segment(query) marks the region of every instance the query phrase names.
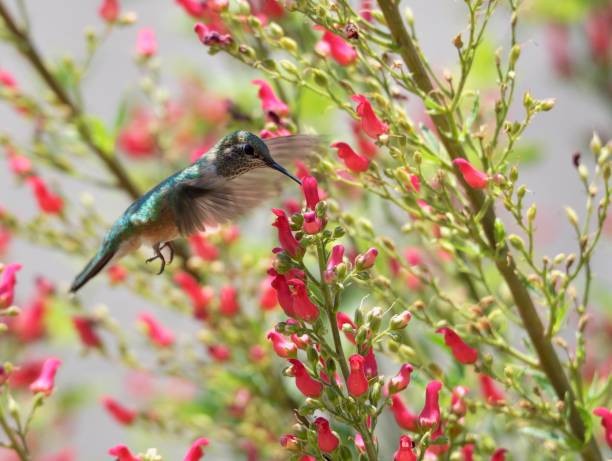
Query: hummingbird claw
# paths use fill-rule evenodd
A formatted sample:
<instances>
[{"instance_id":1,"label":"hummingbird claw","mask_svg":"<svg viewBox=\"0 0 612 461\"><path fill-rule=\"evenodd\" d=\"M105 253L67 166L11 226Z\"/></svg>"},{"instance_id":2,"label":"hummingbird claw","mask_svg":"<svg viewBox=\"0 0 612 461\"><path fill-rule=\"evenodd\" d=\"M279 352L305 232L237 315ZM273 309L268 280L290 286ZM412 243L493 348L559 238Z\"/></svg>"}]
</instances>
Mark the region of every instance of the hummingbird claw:
<instances>
[{"instance_id":1,"label":"hummingbird claw","mask_svg":"<svg viewBox=\"0 0 612 461\"><path fill-rule=\"evenodd\" d=\"M155 252L154 256L146 260L146 263L149 263L157 259L161 259L161 266L159 271L157 275L163 274L166 264L170 264L173 260L174 256L174 248L171 242L165 242L161 245L158 243L153 246ZM170 251L169 261L166 260L161 250L167 247Z\"/></svg>"}]
</instances>

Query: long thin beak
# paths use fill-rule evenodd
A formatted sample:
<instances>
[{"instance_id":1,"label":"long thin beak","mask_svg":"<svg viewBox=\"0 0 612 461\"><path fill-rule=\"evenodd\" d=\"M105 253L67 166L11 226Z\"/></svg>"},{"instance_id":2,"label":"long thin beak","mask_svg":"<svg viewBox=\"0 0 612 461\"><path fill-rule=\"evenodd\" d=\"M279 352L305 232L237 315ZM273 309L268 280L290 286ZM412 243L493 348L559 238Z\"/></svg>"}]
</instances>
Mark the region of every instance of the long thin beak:
<instances>
[{"instance_id":1,"label":"long thin beak","mask_svg":"<svg viewBox=\"0 0 612 461\"><path fill-rule=\"evenodd\" d=\"M297 178L294 176L281 165L276 162L272 162L269 166L269 167L278 171L290 178L296 182L301 185L301 181Z\"/></svg>"}]
</instances>

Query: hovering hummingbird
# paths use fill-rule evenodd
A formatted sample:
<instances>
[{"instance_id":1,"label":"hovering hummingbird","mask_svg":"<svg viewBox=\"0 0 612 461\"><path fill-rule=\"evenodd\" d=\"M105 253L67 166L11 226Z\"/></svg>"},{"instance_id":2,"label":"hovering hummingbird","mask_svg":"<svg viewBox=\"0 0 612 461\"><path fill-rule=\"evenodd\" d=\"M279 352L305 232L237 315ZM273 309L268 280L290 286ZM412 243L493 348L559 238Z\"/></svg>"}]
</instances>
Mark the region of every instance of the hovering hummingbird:
<instances>
[{"instance_id":1,"label":"hovering hummingbird","mask_svg":"<svg viewBox=\"0 0 612 461\"><path fill-rule=\"evenodd\" d=\"M287 171L279 162L289 164L298 159L306 159L313 155L319 143L317 135L294 135L263 140L249 131L237 131L226 136L194 163L168 177L131 204L106 234L98 251L73 282L70 291L75 292L96 275L108 264L136 250L143 244L151 245L155 255L146 262L161 259L160 275L167 263L171 263L174 255L172 240L204 230L206 226L218 224L237 218L280 191L279 181L265 167L276 170L300 184L300 180ZM165 247L171 251L167 262L162 251Z\"/></svg>"}]
</instances>

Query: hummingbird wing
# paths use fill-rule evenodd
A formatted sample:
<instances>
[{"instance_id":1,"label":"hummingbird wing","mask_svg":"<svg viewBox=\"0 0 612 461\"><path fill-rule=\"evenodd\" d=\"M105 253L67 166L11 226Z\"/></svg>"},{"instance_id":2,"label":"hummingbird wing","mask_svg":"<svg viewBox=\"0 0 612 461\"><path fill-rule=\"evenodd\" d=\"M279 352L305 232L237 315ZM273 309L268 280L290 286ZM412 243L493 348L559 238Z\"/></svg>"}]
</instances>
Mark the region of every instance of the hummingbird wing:
<instances>
[{"instance_id":1,"label":"hummingbird wing","mask_svg":"<svg viewBox=\"0 0 612 461\"><path fill-rule=\"evenodd\" d=\"M271 197L279 195L283 185L283 177L267 168L257 168L230 180L212 175L206 174L196 179L185 181L174 189L170 197L170 205L173 209L177 227L182 236L186 236L205 229L207 225L221 224L228 221L232 221L252 210ZM320 143L319 137L311 135L296 135L265 140L273 160L292 170L296 159L307 163L313 158Z\"/></svg>"}]
</instances>

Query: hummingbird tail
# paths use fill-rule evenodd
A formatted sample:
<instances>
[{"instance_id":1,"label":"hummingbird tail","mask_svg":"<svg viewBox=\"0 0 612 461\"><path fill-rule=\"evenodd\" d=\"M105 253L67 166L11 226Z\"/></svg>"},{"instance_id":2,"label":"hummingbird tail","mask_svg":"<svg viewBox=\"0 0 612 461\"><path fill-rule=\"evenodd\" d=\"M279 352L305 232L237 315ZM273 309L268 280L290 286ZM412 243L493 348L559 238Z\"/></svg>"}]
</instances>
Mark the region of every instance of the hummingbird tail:
<instances>
[{"instance_id":1,"label":"hummingbird tail","mask_svg":"<svg viewBox=\"0 0 612 461\"><path fill-rule=\"evenodd\" d=\"M74 293L94 277L106 266L116 253L116 249L112 248L102 248L89 262L81 272L77 275L70 288L70 292Z\"/></svg>"}]
</instances>

